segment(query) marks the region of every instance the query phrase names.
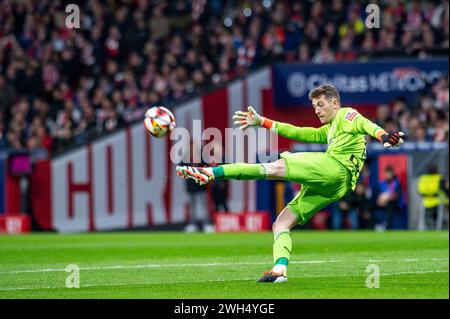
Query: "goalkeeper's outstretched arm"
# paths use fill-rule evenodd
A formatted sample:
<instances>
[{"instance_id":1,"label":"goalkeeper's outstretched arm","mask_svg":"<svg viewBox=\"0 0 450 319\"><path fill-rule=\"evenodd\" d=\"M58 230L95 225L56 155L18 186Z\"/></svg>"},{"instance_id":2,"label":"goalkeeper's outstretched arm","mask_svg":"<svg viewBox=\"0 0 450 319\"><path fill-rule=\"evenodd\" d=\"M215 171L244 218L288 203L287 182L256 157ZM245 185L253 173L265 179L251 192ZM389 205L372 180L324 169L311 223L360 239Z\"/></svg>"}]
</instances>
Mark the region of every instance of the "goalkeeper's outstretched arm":
<instances>
[{"instance_id":1,"label":"goalkeeper's outstretched arm","mask_svg":"<svg viewBox=\"0 0 450 319\"><path fill-rule=\"evenodd\" d=\"M240 129L244 130L251 126L261 126L271 130L284 137L298 141L303 142L325 144L327 143L327 136L329 125L325 125L319 128L307 127L298 127L287 123L277 122L261 116L250 106L247 111L249 112L237 111L233 117L235 125L239 125Z\"/></svg>"},{"instance_id":2,"label":"goalkeeper's outstretched arm","mask_svg":"<svg viewBox=\"0 0 450 319\"><path fill-rule=\"evenodd\" d=\"M351 131L370 135L378 140L383 143L384 147L394 147L398 146L403 143L405 136L403 132L387 132L382 128L368 119L361 115L358 112L355 118L355 125L351 129Z\"/></svg>"},{"instance_id":3,"label":"goalkeeper's outstretched arm","mask_svg":"<svg viewBox=\"0 0 450 319\"><path fill-rule=\"evenodd\" d=\"M269 119L264 119L264 122L263 126L275 132L281 136L298 141L303 142L323 144L327 144L327 135L329 128L328 124L323 126L319 128L307 127L298 127L290 124L268 120Z\"/></svg>"}]
</instances>

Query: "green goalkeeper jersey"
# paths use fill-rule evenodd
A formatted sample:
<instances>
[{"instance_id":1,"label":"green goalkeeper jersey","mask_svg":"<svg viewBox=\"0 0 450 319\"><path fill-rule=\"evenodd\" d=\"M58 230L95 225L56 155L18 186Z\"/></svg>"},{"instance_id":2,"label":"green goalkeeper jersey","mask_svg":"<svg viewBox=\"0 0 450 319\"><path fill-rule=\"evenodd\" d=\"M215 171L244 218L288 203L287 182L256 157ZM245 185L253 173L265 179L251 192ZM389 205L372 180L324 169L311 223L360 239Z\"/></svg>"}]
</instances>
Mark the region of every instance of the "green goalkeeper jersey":
<instances>
[{"instance_id":1,"label":"green goalkeeper jersey","mask_svg":"<svg viewBox=\"0 0 450 319\"><path fill-rule=\"evenodd\" d=\"M351 185L353 191L366 157L366 146L365 135L368 134L377 139L385 131L380 127L360 114L354 108L344 107L339 110L331 122L319 128L305 127L297 127L289 124L278 122L273 126L273 130L282 136L296 141L313 143L328 144L327 153L345 166L351 173L352 178Z\"/></svg>"}]
</instances>

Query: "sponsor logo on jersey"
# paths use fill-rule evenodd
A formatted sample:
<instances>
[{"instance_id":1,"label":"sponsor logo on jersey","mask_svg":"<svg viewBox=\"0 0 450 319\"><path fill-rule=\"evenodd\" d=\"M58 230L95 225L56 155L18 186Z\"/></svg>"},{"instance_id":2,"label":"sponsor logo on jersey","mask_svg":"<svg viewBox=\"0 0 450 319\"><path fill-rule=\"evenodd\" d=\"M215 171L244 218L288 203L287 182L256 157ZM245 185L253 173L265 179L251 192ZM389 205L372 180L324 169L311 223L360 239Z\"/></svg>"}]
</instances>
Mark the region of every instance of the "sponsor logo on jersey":
<instances>
[{"instance_id":1,"label":"sponsor logo on jersey","mask_svg":"<svg viewBox=\"0 0 450 319\"><path fill-rule=\"evenodd\" d=\"M349 121L353 121L354 117L355 118L358 113L355 111L350 111L345 115L345 119Z\"/></svg>"}]
</instances>

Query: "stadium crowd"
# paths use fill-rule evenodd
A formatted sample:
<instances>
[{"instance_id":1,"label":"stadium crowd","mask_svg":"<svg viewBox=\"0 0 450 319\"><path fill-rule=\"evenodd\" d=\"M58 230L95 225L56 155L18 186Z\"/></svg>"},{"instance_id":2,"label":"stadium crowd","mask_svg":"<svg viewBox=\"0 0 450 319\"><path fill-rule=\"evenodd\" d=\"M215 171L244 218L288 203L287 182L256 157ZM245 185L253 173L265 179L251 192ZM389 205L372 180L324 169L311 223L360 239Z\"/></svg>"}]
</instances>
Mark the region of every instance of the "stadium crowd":
<instances>
[{"instance_id":1,"label":"stadium crowd","mask_svg":"<svg viewBox=\"0 0 450 319\"><path fill-rule=\"evenodd\" d=\"M175 100L180 101L215 86L219 86L248 70L268 61L280 60L319 63L363 59L378 52L398 52L403 55L428 56L436 49L449 49L449 18L448 1L378 2L382 10L381 29L364 29L365 2L340 0L295 2L267 0L249 2L245 1L195 0L191 1L173 0L150 1L146 0L99 0L85 1L81 6L81 29L68 29L65 25L65 6L62 1L42 0L38 1L1 1L0 6L0 147L35 149L44 147L51 153L73 144L82 143L92 136L116 129L141 118L146 106L158 103L167 104ZM408 105L400 99L379 107L377 121L389 129L398 127L407 132L413 132L414 140L445 140L448 135L448 78L443 78L419 99L416 105Z\"/></svg>"},{"instance_id":2,"label":"stadium crowd","mask_svg":"<svg viewBox=\"0 0 450 319\"><path fill-rule=\"evenodd\" d=\"M388 131L403 131L406 135L408 141L417 143L424 142L448 142L449 136L449 86L447 77L443 77L438 81L428 90L419 96L414 103L408 104L405 99L400 97L394 100L391 105L383 104L378 106L375 122Z\"/></svg>"}]
</instances>

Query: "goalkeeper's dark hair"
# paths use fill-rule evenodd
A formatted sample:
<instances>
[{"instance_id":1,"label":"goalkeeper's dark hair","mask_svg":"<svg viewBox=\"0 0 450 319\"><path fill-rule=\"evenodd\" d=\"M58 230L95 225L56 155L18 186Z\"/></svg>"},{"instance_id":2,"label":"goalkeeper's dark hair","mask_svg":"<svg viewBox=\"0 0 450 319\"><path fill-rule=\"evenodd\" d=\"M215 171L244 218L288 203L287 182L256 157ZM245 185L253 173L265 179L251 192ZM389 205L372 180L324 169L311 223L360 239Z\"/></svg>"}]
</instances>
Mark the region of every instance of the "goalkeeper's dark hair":
<instances>
[{"instance_id":1,"label":"goalkeeper's dark hair","mask_svg":"<svg viewBox=\"0 0 450 319\"><path fill-rule=\"evenodd\" d=\"M318 87L317 87L309 92L308 96L310 100L317 98L321 98L319 97L324 96L328 101L330 101L334 98L338 100L338 101L340 105L340 97L339 93L335 87L333 85L329 84L324 84Z\"/></svg>"}]
</instances>

